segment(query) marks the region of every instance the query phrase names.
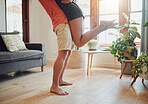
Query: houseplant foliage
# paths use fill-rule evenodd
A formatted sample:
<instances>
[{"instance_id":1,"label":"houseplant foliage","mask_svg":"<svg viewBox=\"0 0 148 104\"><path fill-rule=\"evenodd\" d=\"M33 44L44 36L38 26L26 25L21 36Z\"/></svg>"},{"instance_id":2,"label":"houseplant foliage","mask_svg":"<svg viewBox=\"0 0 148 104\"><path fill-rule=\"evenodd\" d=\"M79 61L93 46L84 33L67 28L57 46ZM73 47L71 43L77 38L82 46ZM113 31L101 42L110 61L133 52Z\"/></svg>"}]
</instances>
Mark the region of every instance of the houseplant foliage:
<instances>
[{"instance_id":1,"label":"houseplant foliage","mask_svg":"<svg viewBox=\"0 0 148 104\"><path fill-rule=\"evenodd\" d=\"M132 70L133 74L138 75L142 78L145 79L147 79L148 81L148 53L146 54L142 53L141 56L138 57L133 63L133 69Z\"/></svg>"},{"instance_id":2,"label":"houseplant foliage","mask_svg":"<svg viewBox=\"0 0 148 104\"><path fill-rule=\"evenodd\" d=\"M146 79L148 80L148 52L147 54L141 53L141 57L140 55L133 63L133 66L132 73L136 74L134 75L139 75L141 78ZM148 27L148 22L147 22L142 26L144 27Z\"/></svg>"},{"instance_id":3,"label":"houseplant foliage","mask_svg":"<svg viewBox=\"0 0 148 104\"><path fill-rule=\"evenodd\" d=\"M139 38L140 39L141 37L136 26L136 25L140 25L140 24L135 22L131 20L129 20L129 17L124 13L122 13L125 19L126 19L126 23L124 25L120 26L119 26L116 28L118 32L120 32L120 36L117 40L112 42L114 44L108 48L112 49L111 50L111 54L115 56L116 58L117 56L118 61L121 62L123 61L121 61L122 59L129 60L135 60L137 57L137 52L138 54L137 50L136 45L134 42L135 38ZM121 33L121 31L124 29L128 30L123 33Z\"/></svg>"},{"instance_id":4,"label":"houseplant foliage","mask_svg":"<svg viewBox=\"0 0 148 104\"><path fill-rule=\"evenodd\" d=\"M98 48L99 44L98 40L90 40L87 44L89 48L90 51L96 51Z\"/></svg>"},{"instance_id":5,"label":"houseplant foliage","mask_svg":"<svg viewBox=\"0 0 148 104\"><path fill-rule=\"evenodd\" d=\"M142 26L144 27L148 27L148 22L147 22Z\"/></svg>"}]
</instances>

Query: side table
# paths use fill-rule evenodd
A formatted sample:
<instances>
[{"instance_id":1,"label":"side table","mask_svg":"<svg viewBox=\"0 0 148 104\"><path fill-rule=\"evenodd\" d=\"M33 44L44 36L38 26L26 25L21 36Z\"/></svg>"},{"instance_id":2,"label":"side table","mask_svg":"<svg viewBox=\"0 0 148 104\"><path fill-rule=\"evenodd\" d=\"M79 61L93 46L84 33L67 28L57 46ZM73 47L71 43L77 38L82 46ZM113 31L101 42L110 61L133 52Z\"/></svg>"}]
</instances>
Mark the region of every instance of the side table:
<instances>
[{"instance_id":1,"label":"side table","mask_svg":"<svg viewBox=\"0 0 148 104\"><path fill-rule=\"evenodd\" d=\"M88 54L88 58L87 69L87 75L89 75L90 70L92 66L93 55L96 54L97 54L101 52L110 52L108 51L103 51L99 50L97 51L83 51L83 52ZM114 58L115 65L116 71L117 69L117 62L115 56Z\"/></svg>"},{"instance_id":2,"label":"side table","mask_svg":"<svg viewBox=\"0 0 148 104\"><path fill-rule=\"evenodd\" d=\"M90 70L92 66L93 54L96 54L100 52L101 51L85 51L83 52L88 54L88 58L87 69L87 75L89 75ZM90 62L90 60L91 60L91 61Z\"/></svg>"}]
</instances>

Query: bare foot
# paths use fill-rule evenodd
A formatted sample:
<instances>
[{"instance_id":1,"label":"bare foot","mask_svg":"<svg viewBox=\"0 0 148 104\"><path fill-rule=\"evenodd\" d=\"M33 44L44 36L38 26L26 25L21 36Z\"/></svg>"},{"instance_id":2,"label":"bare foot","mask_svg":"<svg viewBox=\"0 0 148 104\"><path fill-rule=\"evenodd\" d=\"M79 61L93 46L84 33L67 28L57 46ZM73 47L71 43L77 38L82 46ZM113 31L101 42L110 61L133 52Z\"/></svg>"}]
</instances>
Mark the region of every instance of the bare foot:
<instances>
[{"instance_id":1,"label":"bare foot","mask_svg":"<svg viewBox=\"0 0 148 104\"><path fill-rule=\"evenodd\" d=\"M111 21L102 21L100 22L100 26L101 26L103 31L110 28L116 28L114 27L118 24L113 22L115 22L115 20Z\"/></svg>"},{"instance_id":2,"label":"bare foot","mask_svg":"<svg viewBox=\"0 0 148 104\"><path fill-rule=\"evenodd\" d=\"M58 87L51 87L50 92L53 93L54 93L58 95L67 95L70 94Z\"/></svg>"},{"instance_id":3,"label":"bare foot","mask_svg":"<svg viewBox=\"0 0 148 104\"><path fill-rule=\"evenodd\" d=\"M59 86L68 86L73 84L65 81L61 81L60 83L59 81Z\"/></svg>"}]
</instances>

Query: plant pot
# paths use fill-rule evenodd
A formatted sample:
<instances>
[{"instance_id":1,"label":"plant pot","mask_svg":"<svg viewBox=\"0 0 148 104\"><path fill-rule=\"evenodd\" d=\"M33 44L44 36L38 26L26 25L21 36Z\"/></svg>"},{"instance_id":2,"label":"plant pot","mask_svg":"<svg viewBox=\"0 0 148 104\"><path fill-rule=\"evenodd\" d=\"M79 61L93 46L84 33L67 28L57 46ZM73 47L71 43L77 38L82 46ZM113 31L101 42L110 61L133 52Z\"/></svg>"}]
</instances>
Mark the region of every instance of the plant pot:
<instances>
[{"instance_id":1,"label":"plant pot","mask_svg":"<svg viewBox=\"0 0 148 104\"><path fill-rule=\"evenodd\" d=\"M135 60L137 58L138 52L137 47L133 46L127 46L127 50L124 52L124 56L125 60Z\"/></svg>"},{"instance_id":2,"label":"plant pot","mask_svg":"<svg viewBox=\"0 0 148 104\"><path fill-rule=\"evenodd\" d=\"M98 40L90 40L87 44L89 48L89 51L97 51L99 45Z\"/></svg>"},{"instance_id":3,"label":"plant pot","mask_svg":"<svg viewBox=\"0 0 148 104\"><path fill-rule=\"evenodd\" d=\"M67 68L78 69L86 67L85 66L85 58L84 54L82 50L73 50L71 56L69 60L69 62L67 66Z\"/></svg>"},{"instance_id":4,"label":"plant pot","mask_svg":"<svg viewBox=\"0 0 148 104\"><path fill-rule=\"evenodd\" d=\"M125 69L124 74L129 75L131 75L131 68L130 64L127 64L126 68ZM122 72L125 66L125 63L123 61L121 64L121 72Z\"/></svg>"},{"instance_id":5,"label":"plant pot","mask_svg":"<svg viewBox=\"0 0 148 104\"><path fill-rule=\"evenodd\" d=\"M89 51L97 51L97 49L89 49Z\"/></svg>"},{"instance_id":6,"label":"plant pot","mask_svg":"<svg viewBox=\"0 0 148 104\"><path fill-rule=\"evenodd\" d=\"M142 69L142 73L139 74L139 76L140 78L148 80L148 70L146 66L145 65Z\"/></svg>"}]
</instances>

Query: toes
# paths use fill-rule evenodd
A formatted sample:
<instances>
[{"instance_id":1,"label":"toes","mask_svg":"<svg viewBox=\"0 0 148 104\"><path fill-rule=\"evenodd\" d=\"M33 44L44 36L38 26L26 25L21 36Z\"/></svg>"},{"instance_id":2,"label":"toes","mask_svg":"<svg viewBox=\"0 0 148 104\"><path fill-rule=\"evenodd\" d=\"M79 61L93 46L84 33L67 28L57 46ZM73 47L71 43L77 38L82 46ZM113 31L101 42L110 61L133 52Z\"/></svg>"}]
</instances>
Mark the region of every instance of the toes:
<instances>
[{"instance_id":1,"label":"toes","mask_svg":"<svg viewBox=\"0 0 148 104\"><path fill-rule=\"evenodd\" d=\"M50 90L50 92L58 95L68 95L69 93L59 88L58 89L54 89Z\"/></svg>"},{"instance_id":2,"label":"toes","mask_svg":"<svg viewBox=\"0 0 148 104\"><path fill-rule=\"evenodd\" d=\"M63 90L57 93L59 95L68 95L69 93Z\"/></svg>"}]
</instances>

